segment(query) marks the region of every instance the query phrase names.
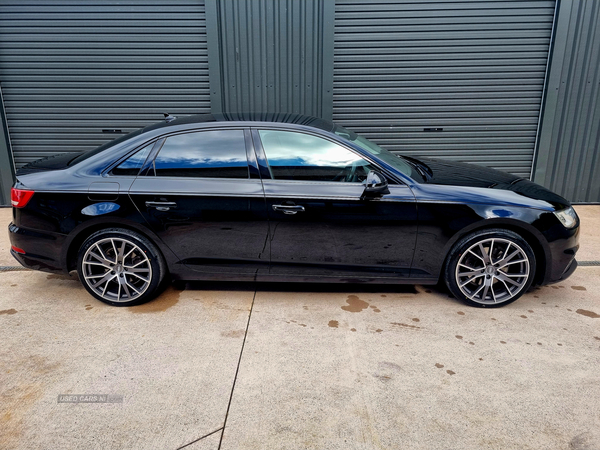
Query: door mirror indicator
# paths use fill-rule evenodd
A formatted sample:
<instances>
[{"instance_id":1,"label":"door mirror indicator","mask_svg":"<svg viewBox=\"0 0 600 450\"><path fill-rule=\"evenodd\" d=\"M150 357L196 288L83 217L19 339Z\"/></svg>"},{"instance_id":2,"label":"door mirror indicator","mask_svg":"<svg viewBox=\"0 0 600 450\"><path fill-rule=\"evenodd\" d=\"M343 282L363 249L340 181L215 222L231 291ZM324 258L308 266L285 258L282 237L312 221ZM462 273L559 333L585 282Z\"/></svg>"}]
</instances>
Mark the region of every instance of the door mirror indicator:
<instances>
[{"instance_id":1,"label":"door mirror indicator","mask_svg":"<svg viewBox=\"0 0 600 450\"><path fill-rule=\"evenodd\" d=\"M364 199L380 197L386 194L390 194L387 181L383 174L375 170L371 170L368 174L365 183L364 181L365 188L363 194L361 198Z\"/></svg>"}]
</instances>

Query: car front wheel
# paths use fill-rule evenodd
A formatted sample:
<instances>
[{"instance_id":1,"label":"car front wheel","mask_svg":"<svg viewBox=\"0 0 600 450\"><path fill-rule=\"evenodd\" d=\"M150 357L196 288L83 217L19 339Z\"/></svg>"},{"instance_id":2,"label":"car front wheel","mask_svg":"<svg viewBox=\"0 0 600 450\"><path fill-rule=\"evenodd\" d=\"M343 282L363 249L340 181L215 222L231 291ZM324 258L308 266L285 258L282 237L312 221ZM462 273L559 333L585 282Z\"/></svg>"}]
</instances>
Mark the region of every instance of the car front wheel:
<instances>
[{"instance_id":1,"label":"car front wheel","mask_svg":"<svg viewBox=\"0 0 600 450\"><path fill-rule=\"evenodd\" d=\"M157 292L165 275L165 265L158 249L147 239L143 236L130 230L115 228L95 232L84 242L79 251L77 268L79 277L86 289L96 298L108 304L115 306L130 306L143 303L152 299Z\"/></svg>"},{"instance_id":2,"label":"car front wheel","mask_svg":"<svg viewBox=\"0 0 600 450\"><path fill-rule=\"evenodd\" d=\"M484 307L497 307L506 305L516 300L528 290L534 278L536 267L535 255L530 245L518 234L508 230L498 229L492 229L475 232L461 239L453 248L448 256L445 272L445 282L454 296L473 306Z\"/></svg>"}]
</instances>

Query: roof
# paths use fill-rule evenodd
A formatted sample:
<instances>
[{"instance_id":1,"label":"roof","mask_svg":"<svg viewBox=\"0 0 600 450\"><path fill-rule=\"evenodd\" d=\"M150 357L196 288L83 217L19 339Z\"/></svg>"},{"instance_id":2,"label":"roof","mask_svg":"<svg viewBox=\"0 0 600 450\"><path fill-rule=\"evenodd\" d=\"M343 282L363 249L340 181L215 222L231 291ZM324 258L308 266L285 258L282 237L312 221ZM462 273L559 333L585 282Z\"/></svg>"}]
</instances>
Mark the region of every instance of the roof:
<instances>
[{"instance_id":1,"label":"roof","mask_svg":"<svg viewBox=\"0 0 600 450\"><path fill-rule=\"evenodd\" d=\"M315 127L327 131L331 131L336 127L333 123L320 118L293 113L276 113L242 112L229 112L225 113L204 114L179 117L169 122L163 121L146 127L144 131L148 131L160 128L172 126L197 123L220 122L263 122L293 124Z\"/></svg>"}]
</instances>

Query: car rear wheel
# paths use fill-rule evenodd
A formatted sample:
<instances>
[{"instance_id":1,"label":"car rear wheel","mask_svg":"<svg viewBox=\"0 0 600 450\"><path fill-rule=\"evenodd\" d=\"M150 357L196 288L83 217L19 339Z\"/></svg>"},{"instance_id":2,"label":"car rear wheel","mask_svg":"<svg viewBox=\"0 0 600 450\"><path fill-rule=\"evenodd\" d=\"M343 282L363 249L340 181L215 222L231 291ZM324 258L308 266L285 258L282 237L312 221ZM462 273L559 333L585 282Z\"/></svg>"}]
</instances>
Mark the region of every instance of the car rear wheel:
<instances>
[{"instance_id":1,"label":"car rear wheel","mask_svg":"<svg viewBox=\"0 0 600 450\"><path fill-rule=\"evenodd\" d=\"M115 228L95 232L84 242L79 251L77 269L79 277L86 289L97 299L114 306L130 306L143 303L153 298L157 293L165 274L165 264L159 250L147 239L143 236L130 230Z\"/></svg>"},{"instance_id":2,"label":"car rear wheel","mask_svg":"<svg viewBox=\"0 0 600 450\"><path fill-rule=\"evenodd\" d=\"M526 292L530 287L534 278L536 267L535 255L530 245L518 234L508 230L498 229L492 229L475 232L461 239L453 248L448 256L445 272L445 280L448 287L454 296L473 306L484 307L497 307L506 305L516 300Z\"/></svg>"}]
</instances>

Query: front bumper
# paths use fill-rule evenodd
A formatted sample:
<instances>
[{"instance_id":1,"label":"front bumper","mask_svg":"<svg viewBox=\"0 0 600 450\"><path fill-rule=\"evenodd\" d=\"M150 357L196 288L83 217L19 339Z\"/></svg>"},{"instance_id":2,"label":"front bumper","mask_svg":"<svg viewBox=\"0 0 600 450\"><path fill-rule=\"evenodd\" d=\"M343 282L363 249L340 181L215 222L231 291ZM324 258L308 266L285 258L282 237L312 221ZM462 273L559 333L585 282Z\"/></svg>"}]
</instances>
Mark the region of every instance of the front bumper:
<instances>
[{"instance_id":1,"label":"front bumper","mask_svg":"<svg viewBox=\"0 0 600 450\"><path fill-rule=\"evenodd\" d=\"M578 266L577 260L573 258L572 260L566 268L561 276L557 279L552 280L545 284L554 284L562 281L566 279L571 276Z\"/></svg>"},{"instance_id":2,"label":"front bumper","mask_svg":"<svg viewBox=\"0 0 600 450\"><path fill-rule=\"evenodd\" d=\"M579 248L579 225L572 230L568 230L566 236L557 239L549 243L550 252L546 255L550 257L547 261L546 276L543 284L557 283L566 279L574 272L577 267L577 263L575 257Z\"/></svg>"}]
</instances>

